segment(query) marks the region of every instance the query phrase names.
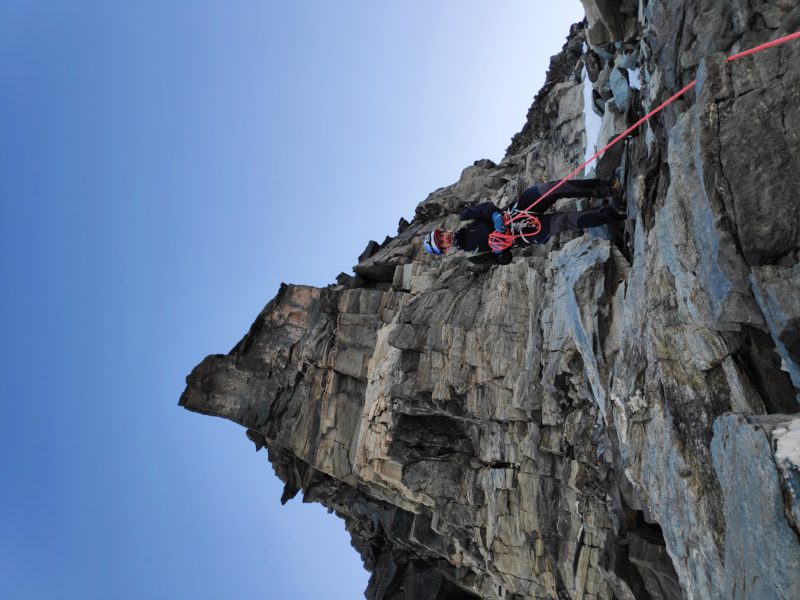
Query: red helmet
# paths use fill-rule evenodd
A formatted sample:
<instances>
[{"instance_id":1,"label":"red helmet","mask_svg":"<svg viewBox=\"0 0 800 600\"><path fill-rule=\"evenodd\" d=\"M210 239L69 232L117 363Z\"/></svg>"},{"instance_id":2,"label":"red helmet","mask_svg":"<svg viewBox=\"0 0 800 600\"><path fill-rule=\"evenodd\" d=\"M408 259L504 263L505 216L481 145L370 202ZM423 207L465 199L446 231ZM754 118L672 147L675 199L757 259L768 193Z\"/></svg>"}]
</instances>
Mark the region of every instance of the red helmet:
<instances>
[{"instance_id":1,"label":"red helmet","mask_svg":"<svg viewBox=\"0 0 800 600\"><path fill-rule=\"evenodd\" d=\"M437 237L441 234L442 230L437 228L423 236L423 247L426 252L430 254L437 255L442 255L443 251L437 243Z\"/></svg>"}]
</instances>

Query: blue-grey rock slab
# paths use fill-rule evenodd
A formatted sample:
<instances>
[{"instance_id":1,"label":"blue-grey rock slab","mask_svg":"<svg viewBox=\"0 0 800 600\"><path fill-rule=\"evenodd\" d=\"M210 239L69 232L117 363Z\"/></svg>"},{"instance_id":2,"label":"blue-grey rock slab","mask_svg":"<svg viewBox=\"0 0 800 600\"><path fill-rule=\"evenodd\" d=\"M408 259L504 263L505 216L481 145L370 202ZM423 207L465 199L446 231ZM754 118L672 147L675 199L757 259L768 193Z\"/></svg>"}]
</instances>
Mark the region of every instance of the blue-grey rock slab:
<instances>
[{"instance_id":1,"label":"blue-grey rock slab","mask_svg":"<svg viewBox=\"0 0 800 600\"><path fill-rule=\"evenodd\" d=\"M725 527L724 582L723 597L732 600L784 600L800 598L800 546L798 542L798 533L791 528L785 515L780 476L773 457L769 438L761 427L738 415L726 415L717 419L714 425L714 435L711 446L714 465L723 494Z\"/></svg>"}]
</instances>

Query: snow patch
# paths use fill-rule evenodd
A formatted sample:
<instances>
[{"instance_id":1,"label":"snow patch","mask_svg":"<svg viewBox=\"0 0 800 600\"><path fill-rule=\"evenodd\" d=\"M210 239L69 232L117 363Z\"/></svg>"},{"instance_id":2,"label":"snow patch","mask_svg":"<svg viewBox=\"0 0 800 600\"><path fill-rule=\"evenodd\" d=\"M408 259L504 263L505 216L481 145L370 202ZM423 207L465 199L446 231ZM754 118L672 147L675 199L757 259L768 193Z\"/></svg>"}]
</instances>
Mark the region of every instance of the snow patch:
<instances>
[{"instance_id":1,"label":"snow patch","mask_svg":"<svg viewBox=\"0 0 800 600\"><path fill-rule=\"evenodd\" d=\"M632 89L641 90L640 75L640 68L635 68L633 69L627 69L628 73L628 79L629 85Z\"/></svg>"},{"instance_id":2,"label":"snow patch","mask_svg":"<svg viewBox=\"0 0 800 600\"><path fill-rule=\"evenodd\" d=\"M773 430L773 438L776 442L775 458L778 463L788 463L795 469L800 470L800 418L793 420L788 427L780 427Z\"/></svg>"},{"instance_id":3,"label":"snow patch","mask_svg":"<svg viewBox=\"0 0 800 600\"><path fill-rule=\"evenodd\" d=\"M583 87L584 109L583 113L586 133L586 145L584 161L587 161L596 151L596 144L601 126L601 119L594 111L592 107L593 103L592 94L593 89L592 82L589 80L586 68L584 66L582 75L583 79Z\"/></svg>"}]
</instances>

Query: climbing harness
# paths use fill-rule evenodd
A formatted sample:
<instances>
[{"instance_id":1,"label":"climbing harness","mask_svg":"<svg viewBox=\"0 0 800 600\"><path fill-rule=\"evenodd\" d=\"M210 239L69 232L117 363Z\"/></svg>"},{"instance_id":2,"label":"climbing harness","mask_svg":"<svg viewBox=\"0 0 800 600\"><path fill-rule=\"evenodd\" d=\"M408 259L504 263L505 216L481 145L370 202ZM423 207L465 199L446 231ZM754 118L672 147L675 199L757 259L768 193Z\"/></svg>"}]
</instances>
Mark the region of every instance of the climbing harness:
<instances>
[{"instance_id":1,"label":"climbing harness","mask_svg":"<svg viewBox=\"0 0 800 600\"><path fill-rule=\"evenodd\" d=\"M523 211L519 211L510 218L510 224L519 219L533 216L529 211L537 204L546 198L597 158L655 115L696 86L696 80L694 80L643 117L619 135L585 162L565 177L556 185L535 201ZM515 241L536 235L539 231L532 233L527 231L515 233L511 232L493 232L489 237L489 244L493 251L498 252L511 247ZM727 58L727 62L731 62L792 40L800 38L800 32L796 32L733 55Z\"/></svg>"},{"instance_id":2,"label":"climbing harness","mask_svg":"<svg viewBox=\"0 0 800 600\"><path fill-rule=\"evenodd\" d=\"M526 243L529 243L525 236L529 237L534 236L541 232L542 226L541 222L538 216L532 213L515 209L504 214L504 221L511 229L512 233L515 232L518 234L525 232L523 239ZM521 215L520 220L514 220L516 214Z\"/></svg>"},{"instance_id":3,"label":"climbing harness","mask_svg":"<svg viewBox=\"0 0 800 600\"><path fill-rule=\"evenodd\" d=\"M495 232L490 235L488 243L491 249L495 252L501 252L505 249L513 245L515 239L519 239L528 244L532 243L527 238L538 234L542 228L541 222L537 215L526 211L521 211L515 207L510 210L503 212L503 222L509 231L503 232Z\"/></svg>"}]
</instances>

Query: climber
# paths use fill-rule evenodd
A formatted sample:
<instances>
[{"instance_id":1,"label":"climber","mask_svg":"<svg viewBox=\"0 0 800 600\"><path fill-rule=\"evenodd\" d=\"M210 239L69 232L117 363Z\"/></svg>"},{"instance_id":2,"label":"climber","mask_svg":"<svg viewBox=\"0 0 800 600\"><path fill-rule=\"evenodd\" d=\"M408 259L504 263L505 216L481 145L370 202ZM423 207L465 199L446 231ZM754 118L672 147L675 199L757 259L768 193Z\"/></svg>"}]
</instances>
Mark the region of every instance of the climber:
<instances>
[{"instance_id":1,"label":"climber","mask_svg":"<svg viewBox=\"0 0 800 600\"><path fill-rule=\"evenodd\" d=\"M491 202L483 202L465 209L459 214L462 220L455 232L436 228L423 237L423 247L428 254L441 255L454 248L470 253L469 260L475 264L500 265L508 264L513 260L510 249L492 250L489 244L489 236L493 231L506 232L512 230L524 235L515 240L513 247L523 247L529 244L543 244L553 235L566 230L578 230L601 226L615 220L624 220L626 215L620 178L616 175L612 180L596 179L574 180L565 182L558 189L532 208L530 217L512 221L511 216L527 209L558 184L556 180L528 187L508 211L503 211ZM559 199L576 197L599 198L611 197L610 203L597 208L580 211L544 213Z\"/></svg>"}]
</instances>

